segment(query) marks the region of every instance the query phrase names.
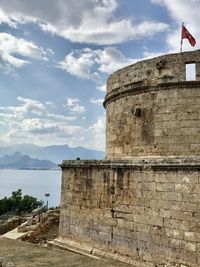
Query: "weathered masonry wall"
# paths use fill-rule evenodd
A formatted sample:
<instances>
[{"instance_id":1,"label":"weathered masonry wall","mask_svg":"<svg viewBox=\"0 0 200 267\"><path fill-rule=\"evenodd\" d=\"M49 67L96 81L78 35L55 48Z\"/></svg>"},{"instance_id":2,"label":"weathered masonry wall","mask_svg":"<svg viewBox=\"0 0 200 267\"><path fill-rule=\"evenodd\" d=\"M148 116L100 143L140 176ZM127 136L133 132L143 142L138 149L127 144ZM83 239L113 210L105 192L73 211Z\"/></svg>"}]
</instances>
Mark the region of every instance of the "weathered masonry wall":
<instances>
[{"instance_id":1,"label":"weathered masonry wall","mask_svg":"<svg viewBox=\"0 0 200 267\"><path fill-rule=\"evenodd\" d=\"M141 61L120 70L110 76L107 83L107 93L104 104L107 113L106 130L106 154L107 158L119 158L143 156L174 156L199 155L200 147L200 51L181 53L162 56L152 59ZM185 69L187 63L195 63L196 67L196 81L185 81Z\"/></svg>"},{"instance_id":2,"label":"weathered masonry wall","mask_svg":"<svg viewBox=\"0 0 200 267\"><path fill-rule=\"evenodd\" d=\"M110 103L107 107L107 125L106 142L107 150L106 154L108 158L118 158L140 156L147 156L195 155L199 155L200 147L200 82L188 82L182 85L178 84L169 86L162 86L159 91L149 92L125 96ZM132 112L136 108L141 109L141 116L135 116Z\"/></svg>"},{"instance_id":3,"label":"weathered masonry wall","mask_svg":"<svg viewBox=\"0 0 200 267\"><path fill-rule=\"evenodd\" d=\"M131 86L154 85L162 83L171 82L181 82L186 80L186 68L185 64L195 63L196 67L196 80L200 82L200 50L196 50L196 51L180 53L169 54L156 57L151 59L143 60L128 66L115 72L109 76L107 83L107 94L115 92L123 91L131 88Z\"/></svg>"},{"instance_id":4,"label":"weathered masonry wall","mask_svg":"<svg viewBox=\"0 0 200 267\"><path fill-rule=\"evenodd\" d=\"M64 161L62 165L63 172L60 226L58 243L65 244L86 250L92 254L109 257L131 263L136 267L175 266L200 267L200 158L191 157L185 158L173 158L118 160L88 161Z\"/></svg>"},{"instance_id":5,"label":"weathered masonry wall","mask_svg":"<svg viewBox=\"0 0 200 267\"><path fill-rule=\"evenodd\" d=\"M94 255L98 255L112 258L129 263L136 267L200 267L200 261L200 50L196 51L167 55L141 61L117 71L110 76L107 83L107 93L104 103L107 115L106 128L106 160L98 161L62 161L62 188L59 236L57 243L89 252ZM193 81L186 81L186 64L195 63L195 77Z\"/></svg>"}]
</instances>

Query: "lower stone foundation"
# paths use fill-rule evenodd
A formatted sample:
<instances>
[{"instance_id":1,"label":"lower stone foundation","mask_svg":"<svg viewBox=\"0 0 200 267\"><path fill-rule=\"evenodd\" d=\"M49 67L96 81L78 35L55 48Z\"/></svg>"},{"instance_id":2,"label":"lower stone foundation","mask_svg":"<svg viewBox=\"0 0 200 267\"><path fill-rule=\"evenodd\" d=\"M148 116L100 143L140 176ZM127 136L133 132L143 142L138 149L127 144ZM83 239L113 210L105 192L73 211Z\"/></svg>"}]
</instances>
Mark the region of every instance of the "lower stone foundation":
<instances>
[{"instance_id":1,"label":"lower stone foundation","mask_svg":"<svg viewBox=\"0 0 200 267\"><path fill-rule=\"evenodd\" d=\"M173 266L190 267L200 266L200 157L175 158L149 158L125 160L79 161L62 161L62 189L60 223L58 243L63 244L81 249L95 255L112 258L130 263L137 267Z\"/></svg>"}]
</instances>

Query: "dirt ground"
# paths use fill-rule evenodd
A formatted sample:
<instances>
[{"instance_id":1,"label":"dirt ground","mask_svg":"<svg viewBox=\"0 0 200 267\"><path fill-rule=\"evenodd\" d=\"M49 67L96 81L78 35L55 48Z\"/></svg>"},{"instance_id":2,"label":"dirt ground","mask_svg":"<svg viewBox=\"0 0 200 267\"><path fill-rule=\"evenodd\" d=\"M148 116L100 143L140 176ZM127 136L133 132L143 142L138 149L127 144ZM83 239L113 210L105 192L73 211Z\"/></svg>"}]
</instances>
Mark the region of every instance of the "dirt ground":
<instances>
[{"instance_id":1,"label":"dirt ground","mask_svg":"<svg viewBox=\"0 0 200 267\"><path fill-rule=\"evenodd\" d=\"M90 257L78 254L64 250L57 249L52 247L43 247L37 244L32 244L24 241L12 240L0 237L0 258L6 258L8 261L13 262L16 267L127 267L131 265L122 264L117 262L106 261L102 259L94 259Z\"/></svg>"}]
</instances>

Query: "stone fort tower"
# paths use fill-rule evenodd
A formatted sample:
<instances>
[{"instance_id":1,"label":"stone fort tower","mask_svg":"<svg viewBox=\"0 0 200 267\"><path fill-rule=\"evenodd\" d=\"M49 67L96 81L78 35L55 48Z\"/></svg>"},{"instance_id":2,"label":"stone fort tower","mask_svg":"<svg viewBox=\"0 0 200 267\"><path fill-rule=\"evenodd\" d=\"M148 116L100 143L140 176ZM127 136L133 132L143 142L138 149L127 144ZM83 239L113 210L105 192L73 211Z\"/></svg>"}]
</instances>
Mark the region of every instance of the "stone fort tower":
<instances>
[{"instance_id":1,"label":"stone fort tower","mask_svg":"<svg viewBox=\"0 0 200 267\"><path fill-rule=\"evenodd\" d=\"M183 156L200 155L200 90L199 86L200 76L200 51L185 53L173 54L142 61L127 67L116 72L109 77L107 84L107 93L104 104L106 108L107 114L106 153L108 158L117 158L149 156ZM196 81L186 81L186 65L193 62L196 66Z\"/></svg>"},{"instance_id":2,"label":"stone fort tower","mask_svg":"<svg viewBox=\"0 0 200 267\"><path fill-rule=\"evenodd\" d=\"M94 255L106 257L130 263L136 267L162 267L167 266L196 267L200 266L200 131L200 51L196 51L167 55L141 61L117 71L110 76L107 83L107 92L104 103L107 112L106 133L106 159L99 161L88 160L68 161L62 161L62 189L59 237L55 242L60 245L76 248ZM195 76L193 81L186 81L186 66L192 63L195 67Z\"/></svg>"}]
</instances>

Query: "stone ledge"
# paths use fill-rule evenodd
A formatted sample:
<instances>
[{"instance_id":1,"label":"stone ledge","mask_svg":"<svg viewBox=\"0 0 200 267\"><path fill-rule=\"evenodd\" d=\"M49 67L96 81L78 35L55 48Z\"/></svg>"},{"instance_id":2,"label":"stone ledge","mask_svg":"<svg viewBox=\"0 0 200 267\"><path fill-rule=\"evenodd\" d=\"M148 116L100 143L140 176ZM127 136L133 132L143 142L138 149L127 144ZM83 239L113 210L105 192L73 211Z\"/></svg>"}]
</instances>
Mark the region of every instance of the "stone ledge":
<instances>
[{"instance_id":1,"label":"stone ledge","mask_svg":"<svg viewBox=\"0 0 200 267\"><path fill-rule=\"evenodd\" d=\"M192 88L199 88L200 86L200 81L182 81L178 82L173 82L159 83L156 85L138 85L140 84L134 82L130 83L126 88L126 86L122 89L119 87L107 94L103 103L104 108L106 108L109 103L114 101L123 97L126 97L132 95L136 95L146 93L159 91L164 90L170 90L175 88L182 89L186 89L190 90Z\"/></svg>"},{"instance_id":2,"label":"stone ledge","mask_svg":"<svg viewBox=\"0 0 200 267\"><path fill-rule=\"evenodd\" d=\"M54 242L49 243L49 245L58 247L59 248L64 249L80 254L88 256L94 258L98 259L102 258L110 260L118 261L124 263L134 266L147 267L152 267L156 266L152 263L143 261L145 262L142 263L137 261L133 259L129 256L119 254L114 251L113 252L100 249L87 245L84 243L76 242L66 238L59 238L52 241Z\"/></svg>"},{"instance_id":3,"label":"stone ledge","mask_svg":"<svg viewBox=\"0 0 200 267\"><path fill-rule=\"evenodd\" d=\"M49 246L53 246L66 250L68 250L75 253L92 257L93 258L99 259L99 257L92 255L93 247L88 245L79 243L68 239L58 238L53 241L49 241L48 244Z\"/></svg>"},{"instance_id":4,"label":"stone ledge","mask_svg":"<svg viewBox=\"0 0 200 267\"><path fill-rule=\"evenodd\" d=\"M92 160L65 160L59 165L62 169L73 168L92 168L90 167L99 168L109 168L113 169L122 168L149 168L155 170L173 170L177 169L196 170L200 171L200 157L198 156L192 156L190 157L146 157L138 158L124 159Z\"/></svg>"}]
</instances>

